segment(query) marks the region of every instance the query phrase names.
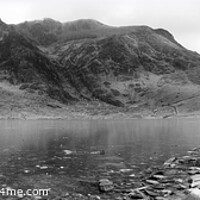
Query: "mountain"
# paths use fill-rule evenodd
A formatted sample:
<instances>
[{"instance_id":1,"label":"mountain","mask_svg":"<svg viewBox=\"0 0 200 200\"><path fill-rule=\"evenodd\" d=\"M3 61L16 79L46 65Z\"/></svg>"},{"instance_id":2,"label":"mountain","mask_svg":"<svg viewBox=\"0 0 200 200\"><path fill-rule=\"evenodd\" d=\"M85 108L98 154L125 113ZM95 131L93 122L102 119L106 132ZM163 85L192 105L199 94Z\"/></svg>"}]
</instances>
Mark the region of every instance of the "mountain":
<instances>
[{"instance_id":1,"label":"mountain","mask_svg":"<svg viewBox=\"0 0 200 200\"><path fill-rule=\"evenodd\" d=\"M50 107L55 107L59 104L63 108L67 104L74 102L78 105L82 102L89 102L90 105L95 101L104 102L108 105L116 106L117 111L128 113L149 113L154 116L166 114L189 113L197 112L200 108L200 55L195 52L189 51L176 41L172 34L163 29L153 29L147 26L112 27L90 19L84 19L71 22L61 23L51 19L45 19L14 25L7 25L0 20L0 75L1 85L4 84L4 90L6 85L18 87L18 92L23 92L23 96L18 99L26 99L30 97L36 99L35 104L39 110L38 99L42 101L46 98L46 103L42 106L50 105ZM113 112L113 107L105 107ZM5 99L10 99L7 95ZM51 104L47 102L55 102Z\"/></svg>"},{"instance_id":2,"label":"mountain","mask_svg":"<svg viewBox=\"0 0 200 200\"><path fill-rule=\"evenodd\" d=\"M0 87L1 93L0 97L1 107L4 112L9 113L12 108L15 107L16 112L20 111L22 108L27 106L31 108L36 106L38 108L45 105L49 104L50 106L51 99L57 100L58 102L67 103L78 100L70 92L72 91L69 85L66 80L62 80L59 68L62 68L58 62L44 54L35 44L32 39L24 36L16 30L15 26L9 26L1 22L0 25Z\"/></svg>"},{"instance_id":3,"label":"mountain","mask_svg":"<svg viewBox=\"0 0 200 200\"><path fill-rule=\"evenodd\" d=\"M66 69L70 77L70 83L87 97L89 93L97 98L108 103L118 106L125 106L131 104L141 103L145 104L152 100L157 105L165 106L169 104L173 104L183 98L193 95L194 91L196 92L196 84L198 84L199 77L194 77L194 72L199 71L200 62L199 55L187 50L177 43L171 34L164 30L154 30L148 27L129 27L130 32L87 40L78 40L71 42L66 42L59 46L55 45L52 49L51 54L57 57L59 61ZM193 89L182 97L177 90L185 89L186 85L190 85ZM169 98L169 92L165 91L167 85L170 85L170 92L174 94ZM125 32L123 28L119 28L121 32ZM173 97L173 95L178 97Z\"/></svg>"},{"instance_id":4,"label":"mountain","mask_svg":"<svg viewBox=\"0 0 200 200\"><path fill-rule=\"evenodd\" d=\"M5 27L4 35L0 43L1 52L0 59L1 80L5 80L12 84L17 85L21 84L21 88L27 88L37 89L41 93L45 92L49 95L64 101L74 99L73 97L69 95L63 86L63 83L60 78L59 71L60 65L55 60L51 59L47 56L36 46L27 38L23 36L12 27Z\"/></svg>"},{"instance_id":5,"label":"mountain","mask_svg":"<svg viewBox=\"0 0 200 200\"><path fill-rule=\"evenodd\" d=\"M45 45L46 46L56 42L62 42L68 40L87 38L91 38L89 37L95 38L97 33L93 32L94 31L103 29L107 29L105 28L109 27L97 21L90 19L72 21L72 22L63 23L63 24L57 21L47 18L43 20L38 20L30 22L25 22L18 25L16 27L22 34L26 35L30 38L34 39L37 44Z\"/></svg>"}]
</instances>

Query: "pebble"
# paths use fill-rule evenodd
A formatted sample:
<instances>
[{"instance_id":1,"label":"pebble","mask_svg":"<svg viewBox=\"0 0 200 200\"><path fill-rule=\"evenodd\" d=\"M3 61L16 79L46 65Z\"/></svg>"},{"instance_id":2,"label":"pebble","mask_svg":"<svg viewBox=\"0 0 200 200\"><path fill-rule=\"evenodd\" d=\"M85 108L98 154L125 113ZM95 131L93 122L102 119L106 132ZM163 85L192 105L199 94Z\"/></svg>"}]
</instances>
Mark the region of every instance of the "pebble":
<instances>
[{"instance_id":1,"label":"pebble","mask_svg":"<svg viewBox=\"0 0 200 200\"><path fill-rule=\"evenodd\" d=\"M44 166L37 165L36 167L40 169L48 169L48 166L44 165Z\"/></svg>"},{"instance_id":2,"label":"pebble","mask_svg":"<svg viewBox=\"0 0 200 200\"><path fill-rule=\"evenodd\" d=\"M88 194L88 197L93 200L101 200L101 197L97 195L94 195Z\"/></svg>"},{"instance_id":3,"label":"pebble","mask_svg":"<svg viewBox=\"0 0 200 200\"><path fill-rule=\"evenodd\" d=\"M138 192L132 192L128 194L128 198L129 197L132 199L143 199L144 196L140 193Z\"/></svg>"},{"instance_id":4,"label":"pebble","mask_svg":"<svg viewBox=\"0 0 200 200\"><path fill-rule=\"evenodd\" d=\"M165 197L172 194L173 192L171 190L165 189L161 191L163 192L161 193L163 193Z\"/></svg>"},{"instance_id":5,"label":"pebble","mask_svg":"<svg viewBox=\"0 0 200 200\"><path fill-rule=\"evenodd\" d=\"M182 199L187 200L196 199L200 199L200 148L194 152L199 154L194 155L191 151L189 156L177 157L173 157L169 159L161 166L155 166L141 172L137 174L131 174L133 170L123 167L117 168L120 169L115 171L111 169L105 170L108 175L102 177L107 177L98 181L95 180L96 182L95 186L97 190L96 194L92 192L86 196L76 193L66 195L69 200L73 199L92 200L121 200L142 199L171 200L175 200ZM36 165L37 168L42 169L46 169L49 167L45 165ZM64 150L65 154L68 155L75 152L68 150ZM24 173L29 173L29 169L24 169ZM0 179L4 179L4 175L0 175ZM61 170L64 166L61 165ZM130 164L125 166L131 166ZM85 180L88 177L84 177Z\"/></svg>"},{"instance_id":6,"label":"pebble","mask_svg":"<svg viewBox=\"0 0 200 200\"><path fill-rule=\"evenodd\" d=\"M69 150L64 150L64 153L67 155L69 155L73 154L73 151Z\"/></svg>"},{"instance_id":7,"label":"pebble","mask_svg":"<svg viewBox=\"0 0 200 200\"><path fill-rule=\"evenodd\" d=\"M159 182L154 180L146 180L147 183L155 185L159 184Z\"/></svg>"},{"instance_id":8,"label":"pebble","mask_svg":"<svg viewBox=\"0 0 200 200\"><path fill-rule=\"evenodd\" d=\"M175 157L173 157L169 159L162 165L166 166L170 166L169 165L173 164L173 162L174 162L178 159Z\"/></svg>"},{"instance_id":9,"label":"pebble","mask_svg":"<svg viewBox=\"0 0 200 200\"><path fill-rule=\"evenodd\" d=\"M133 171L133 169L120 169L120 172L125 173L127 173Z\"/></svg>"},{"instance_id":10,"label":"pebble","mask_svg":"<svg viewBox=\"0 0 200 200\"><path fill-rule=\"evenodd\" d=\"M159 175L153 175L154 178L159 179L165 179L166 177L167 176Z\"/></svg>"},{"instance_id":11,"label":"pebble","mask_svg":"<svg viewBox=\"0 0 200 200\"><path fill-rule=\"evenodd\" d=\"M24 172L26 174L30 173L31 171L27 169L25 169Z\"/></svg>"}]
</instances>

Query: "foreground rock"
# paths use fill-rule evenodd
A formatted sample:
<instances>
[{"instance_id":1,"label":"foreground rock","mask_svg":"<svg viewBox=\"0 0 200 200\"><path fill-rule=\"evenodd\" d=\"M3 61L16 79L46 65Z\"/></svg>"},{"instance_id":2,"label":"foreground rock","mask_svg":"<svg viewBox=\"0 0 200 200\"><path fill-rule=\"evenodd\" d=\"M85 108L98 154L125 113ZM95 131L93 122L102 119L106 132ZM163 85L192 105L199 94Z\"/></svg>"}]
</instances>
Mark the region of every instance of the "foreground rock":
<instances>
[{"instance_id":1,"label":"foreground rock","mask_svg":"<svg viewBox=\"0 0 200 200\"><path fill-rule=\"evenodd\" d=\"M121 183L114 184L110 181L106 179L100 181L101 191L107 192L111 193L112 198L107 197L107 199L122 199L126 200L135 199L142 199L171 200L185 200L200 199L200 148L196 148L188 152L188 155L180 157L175 157L171 158L164 163L163 166L147 170L135 176L133 180L128 182L121 187ZM142 187L135 187L139 185ZM124 176L128 175L123 173ZM118 195L116 198L116 193Z\"/></svg>"},{"instance_id":2,"label":"foreground rock","mask_svg":"<svg viewBox=\"0 0 200 200\"><path fill-rule=\"evenodd\" d=\"M28 155L28 162L35 162L34 168L26 167L21 171L22 177L22 185L28 185L33 183L37 183L37 188L40 181L42 182L40 186L45 185L49 188L52 188L50 196L45 198L37 196L33 197L25 197L26 200L31 199L64 200L129 200L133 199L154 200L187 200L200 199L200 147L189 151L187 155L179 157L173 157L169 159L161 166L154 166L143 171L137 173L133 170L135 166L131 165L127 166L123 163L120 157L105 157L100 154L101 150L85 151L80 151L62 150L62 153L58 154L49 160L42 158L42 163L32 158L39 155ZM69 176L70 171L66 164L74 160L82 159L83 155L92 156L97 156L97 152L100 160L105 159L109 160L109 165L102 166L101 170L96 169L90 174L84 174L83 167L81 164L78 169L83 169L76 177ZM0 176L0 184L4 187L10 188L21 187L19 183L11 185L11 179L13 180L13 174L11 178L5 171ZM18 166L24 161L19 153L16 159L9 163L9 166ZM20 199L17 197L12 197L9 196L4 199ZM116 161L121 163L125 166L117 166ZM19 171L16 171L17 176L20 176ZM60 162L60 166L55 166L58 162ZM55 185L54 183L59 183L54 190ZM6 148L5 152L9 152ZM88 167L86 172L89 172ZM111 169L110 166L115 167Z\"/></svg>"},{"instance_id":3,"label":"foreground rock","mask_svg":"<svg viewBox=\"0 0 200 200\"><path fill-rule=\"evenodd\" d=\"M200 147L192 150L188 152L188 155L180 157L175 157L171 158L165 162L162 166L149 169L142 172L131 177L130 175L132 171L129 169L125 170L123 169L123 173L119 172L117 176L122 176L120 180L126 180L126 182L122 181L121 182L113 181L111 176L110 179L99 179L99 191L101 192L94 195L85 196L85 197L81 199L98 199L115 200L113 199L122 200L141 199L145 200L149 200L153 199L158 200L194 200L200 199ZM126 178L129 177L129 179Z\"/></svg>"},{"instance_id":4,"label":"foreground rock","mask_svg":"<svg viewBox=\"0 0 200 200\"><path fill-rule=\"evenodd\" d=\"M107 178L100 179L98 183L95 187L99 187L95 194L94 193L80 196L80 198L76 198L72 195L70 199L87 199L91 200L95 199L110 200L129 200L133 199L154 200L195 200L200 199L200 147L192 150L188 151L188 155L180 157L173 157L167 160L162 166L150 168L149 169L139 173L132 176L132 169L119 169L117 173L117 171L112 171L113 176L111 175ZM121 177L116 180L116 176Z\"/></svg>"},{"instance_id":5,"label":"foreground rock","mask_svg":"<svg viewBox=\"0 0 200 200\"><path fill-rule=\"evenodd\" d=\"M151 174L144 178L144 180L141 180L145 187L139 189L139 195L137 194L138 190L136 188L134 192L135 193L131 192L128 196L133 196L133 199L191 199L200 199L200 159L200 148L196 148L189 152L190 155L185 156L181 157L175 157L171 158L164 163L163 166L157 169L153 170Z\"/></svg>"}]
</instances>

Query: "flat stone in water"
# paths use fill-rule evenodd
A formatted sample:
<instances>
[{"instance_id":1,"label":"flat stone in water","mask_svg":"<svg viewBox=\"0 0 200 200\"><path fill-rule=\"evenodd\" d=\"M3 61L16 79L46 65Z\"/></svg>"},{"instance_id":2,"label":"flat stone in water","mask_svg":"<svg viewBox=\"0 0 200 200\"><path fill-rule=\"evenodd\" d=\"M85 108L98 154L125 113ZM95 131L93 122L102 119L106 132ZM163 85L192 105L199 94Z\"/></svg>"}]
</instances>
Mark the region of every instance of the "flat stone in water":
<instances>
[{"instance_id":1,"label":"flat stone in water","mask_svg":"<svg viewBox=\"0 0 200 200\"><path fill-rule=\"evenodd\" d=\"M164 179L168 177L161 175L160 175L153 175L154 178L159 179Z\"/></svg>"},{"instance_id":2,"label":"flat stone in water","mask_svg":"<svg viewBox=\"0 0 200 200\"><path fill-rule=\"evenodd\" d=\"M164 166L169 166L174 163L177 159L176 157L173 157L169 159L164 163Z\"/></svg>"},{"instance_id":3,"label":"flat stone in water","mask_svg":"<svg viewBox=\"0 0 200 200\"><path fill-rule=\"evenodd\" d=\"M159 182L154 180L148 180L150 179L146 180L146 182L150 184L157 185L159 184Z\"/></svg>"},{"instance_id":4,"label":"flat stone in water","mask_svg":"<svg viewBox=\"0 0 200 200\"><path fill-rule=\"evenodd\" d=\"M127 173L133 171L133 169L120 169L120 172L125 173Z\"/></svg>"},{"instance_id":5,"label":"flat stone in water","mask_svg":"<svg viewBox=\"0 0 200 200\"><path fill-rule=\"evenodd\" d=\"M75 154L73 151L69 150L64 150L64 152L66 155L70 155L74 153Z\"/></svg>"},{"instance_id":6,"label":"flat stone in water","mask_svg":"<svg viewBox=\"0 0 200 200\"><path fill-rule=\"evenodd\" d=\"M129 197L132 199L143 199L143 195L140 193L136 192L132 192L128 194L128 198Z\"/></svg>"},{"instance_id":7,"label":"flat stone in water","mask_svg":"<svg viewBox=\"0 0 200 200\"><path fill-rule=\"evenodd\" d=\"M94 195L88 194L88 197L93 200L100 200L102 198L100 196L96 195Z\"/></svg>"}]
</instances>

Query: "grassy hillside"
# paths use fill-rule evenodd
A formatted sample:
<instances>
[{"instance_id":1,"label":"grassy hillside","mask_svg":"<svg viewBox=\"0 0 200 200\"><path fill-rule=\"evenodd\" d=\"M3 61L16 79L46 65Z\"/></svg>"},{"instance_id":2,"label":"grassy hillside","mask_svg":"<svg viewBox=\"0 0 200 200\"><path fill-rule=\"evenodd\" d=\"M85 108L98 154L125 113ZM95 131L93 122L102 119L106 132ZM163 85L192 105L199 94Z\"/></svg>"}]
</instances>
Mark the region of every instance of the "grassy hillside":
<instances>
[{"instance_id":1,"label":"grassy hillside","mask_svg":"<svg viewBox=\"0 0 200 200\"><path fill-rule=\"evenodd\" d=\"M35 104L39 110L38 113L43 113L43 108L55 110L64 109L65 116L69 108L69 113L85 113L87 116L96 113L112 114L116 113L125 113L128 115L132 113L156 116L166 115L171 115L188 112L192 113L200 111L199 99L200 91L200 79L199 75L200 67L200 55L186 49L174 39L173 35L164 29L155 29L145 26L115 27L108 26L94 20L79 20L72 22L62 23L49 19L45 19L9 26L0 22L0 82L2 86L1 102L7 102L10 110L15 103L22 110L21 102L28 101L31 105ZM54 102L51 106L47 103L52 101ZM13 87L18 89L15 91L10 89ZM61 103L60 107L53 104ZM44 104L39 103L46 99Z\"/></svg>"}]
</instances>

